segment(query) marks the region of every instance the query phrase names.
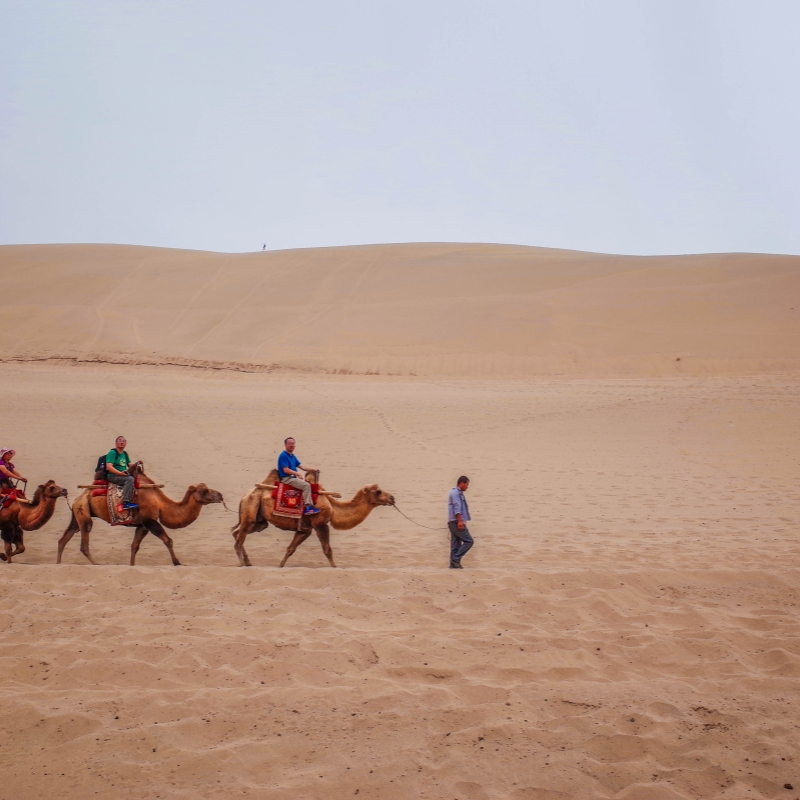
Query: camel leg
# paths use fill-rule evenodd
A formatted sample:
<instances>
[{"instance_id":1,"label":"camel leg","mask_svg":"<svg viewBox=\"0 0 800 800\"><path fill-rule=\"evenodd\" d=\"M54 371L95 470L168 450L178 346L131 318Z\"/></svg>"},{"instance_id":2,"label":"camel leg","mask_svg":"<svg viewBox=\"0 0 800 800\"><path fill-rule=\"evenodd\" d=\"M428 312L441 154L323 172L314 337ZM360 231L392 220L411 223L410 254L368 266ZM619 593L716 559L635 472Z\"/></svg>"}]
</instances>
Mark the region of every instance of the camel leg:
<instances>
[{"instance_id":1,"label":"camel leg","mask_svg":"<svg viewBox=\"0 0 800 800\"><path fill-rule=\"evenodd\" d=\"M80 551L92 565L97 565L97 563L93 558L90 551L90 535L93 523L91 519L89 519L82 525L80 527L81 538Z\"/></svg>"},{"instance_id":2,"label":"camel leg","mask_svg":"<svg viewBox=\"0 0 800 800\"><path fill-rule=\"evenodd\" d=\"M24 537L24 531L18 526L15 531L14 538L14 549L8 558L10 563L11 557L19 555L25 552Z\"/></svg>"},{"instance_id":3,"label":"camel leg","mask_svg":"<svg viewBox=\"0 0 800 800\"><path fill-rule=\"evenodd\" d=\"M245 521L237 525L232 531L234 538L234 549L241 566L248 567L252 566L251 562L244 546L245 541L253 526Z\"/></svg>"},{"instance_id":4,"label":"camel leg","mask_svg":"<svg viewBox=\"0 0 800 800\"><path fill-rule=\"evenodd\" d=\"M171 557L173 566L180 566L181 564L176 555L173 548L173 541L161 524L154 520L150 520L143 524L145 524L150 533L151 533L163 542L167 548Z\"/></svg>"},{"instance_id":5,"label":"camel leg","mask_svg":"<svg viewBox=\"0 0 800 800\"><path fill-rule=\"evenodd\" d=\"M1 531L2 533L3 548L4 552L0 552L0 560L10 563L12 554L12 542L6 541L6 537L14 538L12 533L13 529L10 522L3 524Z\"/></svg>"},{"instance_id":6,"label":"camel leg","mask_svg":"<svg viewBox=\"0 0 800 800\"><path fill-rule=\"evenodd\" d=\"M279 566L283 568L287 561L296 550L310 535L312 531L300 531L296 532L289 546L288 547L285 555Z\"/></svg>"},{"instance_id":7,"label":"camel leg","mask_svg":"<svg viewBox=\"0 0 800 800\"><path fill-rule=\"evenodd\" d=\"M330 529L327 524L323 524L315 529L323 551L331 566L335 568L336 566L333 557L329 537L330 539Z\"/></svg>"},{"instance_id":8,"label":"camel leg","mask_svg":"<svg viewBox=\"0 0 800 800\"><path fill-rule=\"evenodd\" d=\"M242 526L237 533L234 545L234 549L239 560L241 566L250 567L252 565L244 546L248 533L247 527Z\"/></svg>"},{"instance_id":9,"label":"camel leg","mask_svg":"<svg viewBox=\"0 0 800 800\"><path fill-rule=\"evenodd\" d=\"M131 553L130 566L134 566L136 555L138 552L142 541L148 532L147 528L142 525L137 526L131 546Z\"/></svg>"},{"instance_id":10,"label":"camel leg","mask_svg":"<svg viewBox=\"0 0 800 800\"><path fill-rule=\"evenodd\" d=\"M58 542L57 564L61 563L63 551L76 532L80 529L74 517L73 517L64 533Z\"/></svg>"},{"instance_id":11,"label":"camel leg","mask_svg":"<svg viewBox=\"0 0 800 800\"><path fill-rule=\"evenodd\" d=\"M12 558L25 552L25 548L24 544L20 543L15 548L11 554ZM9 559L10 562L10 556Z\"/></svg>"},{"instance_id":12,"label":"camel leg","mask_svg":"<svg viewBox=\"0 0 800 800\"><path fill-rule=\"evenodd\" d=\"M64 555L64 548L68 545L70 540L80 529L80 525L75 514L75 508L73 505L72 514L70 517L69 524L59 540L58 541L58 555L56 558L56 564L61 564L61 556ZM89 517L89 521L91 524L91 517Z\"/></svg>"}]
</instances>

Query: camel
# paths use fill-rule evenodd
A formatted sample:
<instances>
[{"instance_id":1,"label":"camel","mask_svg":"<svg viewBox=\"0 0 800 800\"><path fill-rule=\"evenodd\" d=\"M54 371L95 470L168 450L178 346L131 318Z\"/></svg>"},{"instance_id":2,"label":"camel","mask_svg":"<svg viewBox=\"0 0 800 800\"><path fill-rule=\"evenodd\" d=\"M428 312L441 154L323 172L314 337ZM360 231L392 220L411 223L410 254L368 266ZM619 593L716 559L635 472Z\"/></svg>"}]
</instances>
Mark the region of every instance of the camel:
<instances>
[{"instance_id":1,"label":"camel","mask_svg":"<svg viewBox=\"0 0 800 800\"><path fill-rule=\"evenodd\" d=\"M43 484L38 486L30 503L20 503L17 499L6 508L0 511L0 530L2 534L4 553L0 553L0 560L11 563L13 557L24 552L23 531L31 531L40 529L50 520L54 512L57 500L61 497L67 497L67 490L57 485L52 479Z\"/></svg>"},{"instance_id":2,"label":"camel","mask_svg":"<svg viewBox=\"0 0 800 800\"><path fill-rule=\"evenodd\" d=\"M131 527L135 527L131 550L130 566L133 566L142 541L149 531L167 546L174 567L181 565L173 549L173 541L164 528L177 529L186 527L196 520L205 504L224 503L222 494L201 483L188 487L182 500L178 501L172 500L157 487L139 488L137 501L140 506L134 513ZM92 489L86 489L76 500L73 505L70 523L58 543L57 563L61 563L64 548L79 529L81 536L80 550L93 566L97 564L90 553L89 540L94 517L110 522L107 496L92 497ZM141 484L154 484L145 474L143 464L137 461L132 468L132 474L138 476Z\"/></svg>"},{"instance_id":3,"label":"camel","mask_svg":"<svg viewBox=\"0 0 800 800\"><path fill-rule=\"evenodd\" d=\"M317 534L324 554L332 567L336 567L330 543L330 526L337 530L349 530L362 523L375 507L382 506L394 506L394 496L381 490L377 483L360 489L350 501L341 501L320 494L317 505L321 513L303 518L309 525L297 530L297 519L274 515L274 502L271 489L255 487L244 495L239 506L239 521L230 531L235 540L234 548L241 566L252 566L244 545L248 533L264 530L270 523L279 529L296 532L279 566L284 567L287 561L296 550L313 532ZM267 485L278 484L278 469L273 469L263 483ZM308 472L306 478L313 483L319 482L318 473Z\"/></svg>"}]
</instances>

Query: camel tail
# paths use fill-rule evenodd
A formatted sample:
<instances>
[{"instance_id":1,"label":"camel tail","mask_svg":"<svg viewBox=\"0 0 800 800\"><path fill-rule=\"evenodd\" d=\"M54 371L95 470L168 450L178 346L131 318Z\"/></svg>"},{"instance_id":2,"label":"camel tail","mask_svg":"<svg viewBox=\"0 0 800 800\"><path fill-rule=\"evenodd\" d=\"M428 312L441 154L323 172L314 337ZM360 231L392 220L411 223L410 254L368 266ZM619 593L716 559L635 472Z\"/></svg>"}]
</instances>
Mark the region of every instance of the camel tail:
<instances>
[{"instance_id":1,"label":"camel tail","mask_svg":"<svg viewBox=\"0 0 800 800\"><path fill-rule=\"evenodd\" d=\"M68 525L64 533L64 534L71 533L76 533L79 529L79 525L78 525L73 506L71 510L71 517Z\"/></svg>"},{"instance_id":2,"label":"camel tail","mask_svg":"<svg viewBox=\"0 0 800 800\"><path fill-rule=\"evenodd\" d=\"M242 502L240 499L238 509L238 516L237 523L231 527L230 531L234 536L237 534L241 524L241 514Z\"/></svg>"}]
</instances>

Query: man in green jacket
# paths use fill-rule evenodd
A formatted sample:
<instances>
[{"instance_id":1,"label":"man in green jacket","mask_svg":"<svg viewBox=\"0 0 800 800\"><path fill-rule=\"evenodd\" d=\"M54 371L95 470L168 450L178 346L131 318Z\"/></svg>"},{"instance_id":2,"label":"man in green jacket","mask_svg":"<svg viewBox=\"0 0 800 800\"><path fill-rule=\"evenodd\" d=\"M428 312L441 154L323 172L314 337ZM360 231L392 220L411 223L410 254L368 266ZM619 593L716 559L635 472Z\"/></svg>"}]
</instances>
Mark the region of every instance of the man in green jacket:
<instances>
[{"instance_id":1,"label":"man in green jacket","mask_svg":"<svg viewBox=\"0 0 800 800\"><path fill-rule=\"evenodd\" d=\"M123 508L130 509L138 509L138 504L132 502L132 496L135 482L135 478L128 473L131 460L125 449L126 443L125 436L118 436L115 443L115 447L110 450L106 457L106 477L109 483L123 486Z\"/></svg>"}]
</instances>

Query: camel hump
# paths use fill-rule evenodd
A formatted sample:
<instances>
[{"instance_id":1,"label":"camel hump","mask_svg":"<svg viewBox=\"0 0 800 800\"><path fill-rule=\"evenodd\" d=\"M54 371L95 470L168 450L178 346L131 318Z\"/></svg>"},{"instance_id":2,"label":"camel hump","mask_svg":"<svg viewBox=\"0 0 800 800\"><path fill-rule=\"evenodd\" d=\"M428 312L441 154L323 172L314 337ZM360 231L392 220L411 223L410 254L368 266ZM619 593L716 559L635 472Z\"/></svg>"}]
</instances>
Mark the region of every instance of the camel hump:
<instances>
[{"instance_id":1,"label":"camel hump","mask_svg":"<svg viewBox=\"0 0 800 800\"><path fill-rule=\"evenodd\" d=\"M269 484L277 484L279 481L279 476L277 468L273 468L270 472L267 477L262 483Z\"/></svg>"}]
</instances>

